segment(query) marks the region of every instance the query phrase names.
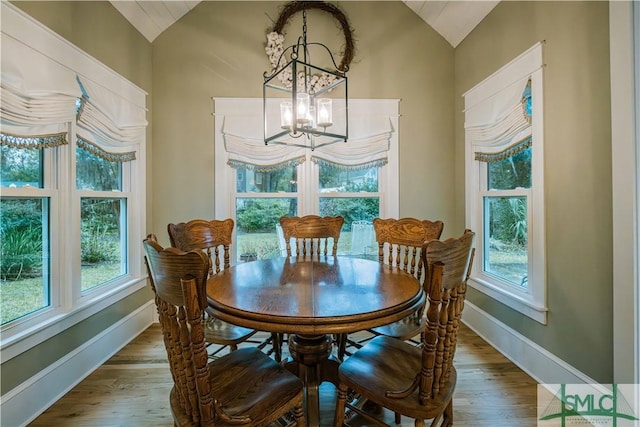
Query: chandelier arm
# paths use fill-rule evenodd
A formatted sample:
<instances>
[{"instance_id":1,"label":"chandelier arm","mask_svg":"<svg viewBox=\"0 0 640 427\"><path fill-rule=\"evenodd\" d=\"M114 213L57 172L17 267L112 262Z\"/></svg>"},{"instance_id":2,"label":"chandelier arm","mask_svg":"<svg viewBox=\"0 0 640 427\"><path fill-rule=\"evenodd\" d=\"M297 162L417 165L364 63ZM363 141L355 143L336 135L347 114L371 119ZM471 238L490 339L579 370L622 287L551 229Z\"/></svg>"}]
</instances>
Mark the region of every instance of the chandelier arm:
<instances>
[{"instance_id":1,"label":"chandelier arm","mask_svg":"<svg viewBox=\"0 0 640 427\"><path fill-rule=\"evenodd\" d=\"M317 42L311 42L307 44L309 45L307 46L314 45L320 46L322 47L327 51L332 62L335 68L338 69L338 65L337 65L333 56L329 48L325 45L321 43Z\"/></svg>"}]
</instances>

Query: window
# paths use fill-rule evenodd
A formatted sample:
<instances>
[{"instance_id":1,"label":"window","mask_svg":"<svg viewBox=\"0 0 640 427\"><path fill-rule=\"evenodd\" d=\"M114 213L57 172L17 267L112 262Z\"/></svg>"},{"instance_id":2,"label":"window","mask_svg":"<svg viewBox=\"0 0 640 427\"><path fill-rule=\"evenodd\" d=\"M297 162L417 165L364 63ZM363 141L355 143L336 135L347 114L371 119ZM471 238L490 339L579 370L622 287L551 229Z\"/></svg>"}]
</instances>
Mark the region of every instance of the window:
<instances>
[{"instance_id":1,"label":"window","mask_svg":"<svg viewBox=\"0 0 640 427\"><path fill-rule=\"evenodd\" d=\"M0 185L3 195L0 199L0 279L2 283L2 307L0 317L2 324L30 314L51 305L49 232L50 224L50 204L53 194L44 189L45 151L37 148L28 150L2 145L0 149Z\"/></svg>"},{"instance_id":2,"label":"window","mask_svg":"<svg viewBox=\"0 0 640 427\"><path fill-rule=\"evenodd\" d=\"M544 239L544 213L542 105L542 45L537 44L465 94L466 215L468 227L477 232L476 255L470 282L471 286L542 323L546 323L546 285Z\"/></svg>"},{"instance_id":3,"label":"window","mask_svg":"<svg viewBox=\"0 0 640 427\"><path fill-rule=\"evenodd\" d=\"M76 185L80 196L81 280L81 291L85 292L127 273L127 227L127 198L123 186L123 174L128 177L130 169L126 163L108 160L109 156L106 152L84 140L78 138L76 150ZM113 197L119 194L123 197Z\"/></svg>"},{"instance_id":4,"label":"window","mask_svg":"<svg viewBox=\"0 0 640 427\"><path fill-rule=\"evenodd\" d=\"M262 138L262 99L216 99L216 218L232 217L235 221L236 243L235 253L236 263L279 256L286 253L285 243L279 225L279 217L313 214L324 216L342 215L345 220L337 251L342 255L377 258L377 247L372 226L373 217L398 216L397 133L398 101L350 100L350 117L356 117L349 126L351 134L349 141L318 148L313 151L304 148L275 145L265 146ZM225 193L224 188L236 189Z\"/></svg>"},{"instance_id":5,"label":"window","mask_svg":"<svg viewBox=\"0 0 640 427\"><path fill-rule=\"evenodd\" d=\"M0 172L0 256L2 351L9 358L59 332L58 324L70 325L96 313L106 304L111 304L145 286L140 244L143 238L145 205L145 163L136 159L136 153L144 153L146 125L144 92L56 35L29 19L22 24L2 29L3 58L1 95Z\"/></svg>"}]
</instances>

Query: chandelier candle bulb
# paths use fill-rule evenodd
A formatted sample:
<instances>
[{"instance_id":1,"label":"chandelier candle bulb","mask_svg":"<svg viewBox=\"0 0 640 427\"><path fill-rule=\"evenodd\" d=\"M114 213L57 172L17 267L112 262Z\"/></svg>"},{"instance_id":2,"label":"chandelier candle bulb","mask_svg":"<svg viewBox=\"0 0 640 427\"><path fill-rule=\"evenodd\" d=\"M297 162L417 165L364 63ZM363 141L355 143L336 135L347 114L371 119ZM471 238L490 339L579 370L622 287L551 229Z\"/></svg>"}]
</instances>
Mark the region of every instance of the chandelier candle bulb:
<instances>
[{"instance_id":1,"label":"chandelier candle bulb","mask_svg":"<svg viewBox=\"0 0 640 427\"><path fill-rule=\"evenodd\" d=\"M317 100L317 125L321 127L327 127L332 125L332 100L327 98L322 98Z\"/></svg>"},{"instance_id":2,"label":"chandelier candle bulb","mask_svg":"<svg viewBox=\"0 0 640 427\"><path fill-rule=\"evenodd\" d=\"M281 102L280 104L281 116L280 114L281 124L281 129L290 129L292 126L292 102Z\"/></svg>"},{"instance_id":3,"label":"chandelier candle bulb","mask_svg":"<svg viewBox=\"0 0 640 427\"><path fill-rule=\"evenodd\" d=\"M308 93L297 93L297 113L296 111L297 118L297 122L302 124L306 124L309 122L310 102L310 97Z\"/></svg>"}]
</instances>

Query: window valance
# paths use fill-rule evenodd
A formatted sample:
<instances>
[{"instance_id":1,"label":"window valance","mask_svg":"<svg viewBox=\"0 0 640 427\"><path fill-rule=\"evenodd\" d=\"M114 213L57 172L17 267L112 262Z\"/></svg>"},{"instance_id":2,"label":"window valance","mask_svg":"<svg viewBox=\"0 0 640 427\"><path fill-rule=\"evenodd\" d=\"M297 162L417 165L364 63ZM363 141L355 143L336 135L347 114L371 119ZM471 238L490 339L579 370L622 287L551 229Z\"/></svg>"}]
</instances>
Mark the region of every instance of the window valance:
<instances>
[{"instance_id":1,"label":"window valance","mask_svg":"<svg viewBox=\"0 0 640 427\"><path fill-rule=\"evenodd\" d=\"M272 144L266 146L261 133L261 115L229 115L222 118L221 134L224 140L224 146L228 156L227 164L232 167L252 169L258 171L271 171L297 165L309 159L319 164L344 170L359 170L383 166L388 162L387 155L390 145L390 139L395 130L389 117L357 115L350 119L350 134L352 135L346 143L337 143L316 148L313 152L307 148Z\"/></svg>"},{"instance_id":2,"label":"window valance","mask_svg":"<svg viewBox=\"0 0 640 427\"><path fill-rule=\"evenodd\" d=\"M514 154L527 148L532 143L532 125L528 107L531 91L530 85L532 76L540 74L543 66L542 43L537 43L516 59L493 74L464 94L465 106L465 136L476 156L476 160L491 161L502 159L508 153Z\"/></svg>"},{"instance_id":3,"label":"window valance","mask_svg":"<svg viewBox=\"0 0 640 427\"><path fill-rule=\"evenodd\" d=\"M145 129L147 124L145 116L145 110L131 103L119 96L85 78L79 76L77 80L82 92L81 104L77 112L78 136L84 140L102 148L105 152L122 154L132 151L132 147L141 142L145 135Z\"/></svg>"},{"instance_id":4,"label":"window valance","mask_svg":"<svg viewBox=\"0 0 640 427\"><path fill-rule=\"evenodd\" d=\"M509 147L516 145L531 136L531 119L526 110L526 102L523 95L529 81L528 76L466 110L465 131L467 140L470 141L475 151L490 154L504 151Z\"/></svg>"},{"instance_id":5,"label":"window valance","mask_svg":"<svg viewBox=\"0 0 640 427\"><path fill-rule=\"evenodd\" d=\"M25 137L59 134L67 131L67 124L74 119L75 103L81 92L75 80L75 73L47 57L10 37L3 36L2 43L0 86L0 122L3 133Z\"/></svg>"},{"instance_id":6,"label":"window valance","mask_svg":"<svg viewBox=\"0 0 640 427\"><path fill-rule=\"evenodd\" d=\"M3 34L2 41L3 54L1 58L0 105L1 144L22 148L45 148L66 144L70 121L77 120L77 134L84 141L100 149L110 157L129 158L134 147L144 140L146 125L146 111L124 98L84 77L80 77L73 71L40 52L10 37Z\"/></svg>"}]
</instances>

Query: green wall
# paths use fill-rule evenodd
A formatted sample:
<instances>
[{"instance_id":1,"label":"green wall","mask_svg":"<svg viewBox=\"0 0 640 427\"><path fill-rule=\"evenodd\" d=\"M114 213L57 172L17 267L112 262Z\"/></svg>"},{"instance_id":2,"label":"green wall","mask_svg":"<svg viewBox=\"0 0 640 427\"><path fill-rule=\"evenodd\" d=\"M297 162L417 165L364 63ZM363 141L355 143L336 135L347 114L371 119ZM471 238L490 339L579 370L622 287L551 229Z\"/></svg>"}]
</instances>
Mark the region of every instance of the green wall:
<instances>
[{"instance_id":1,"label":"green wall","mask_svg":"<svg viewBox=\"0 0 640 427\"><path fill-rule=\"evenodd\" d=\"M13 4L69 41L151 94L152 81L151 64L152 45L108 2L66 2L54 1L34 2L18 1ZM147 287L134 293L18 356L2 364L0 368L2 375L0 392L2 395L83 344L153 299L151 290ZM146 116L150 124L147 133L147 146L150 151L151 143L151 111ZM146 105L151 106L150 94ZM152 197L148 193L148 206Z\"/></svg>"},{"instance_id":2,"label":"green wall","mask_svg":"<svg viewBox=\"0 0 640 427\"><path fill-rule=\"evenodd\" d=\"M464 218L464 122L462 94L538 41L544 40L544 133L546 246L547 250L548 324L542 325L471 289L468 296L469 301L595 380L604 383L612 383L613 373L612 329L613 325L612 240L611 143L608 2L576 1L558 2L501 2L479 26L455 50L455 112L456 143L457 214Z\"/></svg>"},{"instance_id":3,"label":"green wall","mask_svg":"<svg viewBox=\"0 0 640 427\"><path fill-rule=\"evenodd\" d=\"M227 191L215 186L212 97L262 97L263 72L270 66L264 48L267 30L279 14L280 2L202 2L153 42L154 134L153 171L154 196L153 203L153 230L166 245L166 224L193 218L214 218L214 191ZM437 33L401 2L372 2L348 1L338 3L352 24L356 44L356 55L349 71L349 96L353 98L400 98L400 215L442 219L445 223L444 235L462 234L463 223L456 224L453 173L453 48ZM309 41L321 41L338 51L343 42L342 34L329 14L311 10L308 17ZM295 15L285 29L292 38L301 33L300 17Z\"/></svg>"}]
</instances>

